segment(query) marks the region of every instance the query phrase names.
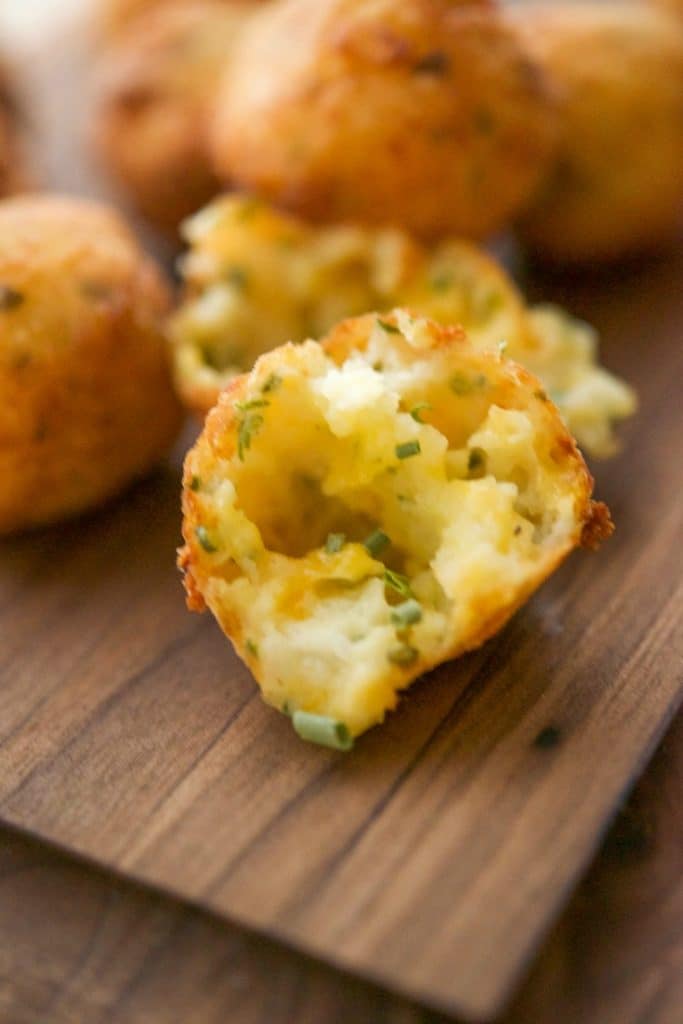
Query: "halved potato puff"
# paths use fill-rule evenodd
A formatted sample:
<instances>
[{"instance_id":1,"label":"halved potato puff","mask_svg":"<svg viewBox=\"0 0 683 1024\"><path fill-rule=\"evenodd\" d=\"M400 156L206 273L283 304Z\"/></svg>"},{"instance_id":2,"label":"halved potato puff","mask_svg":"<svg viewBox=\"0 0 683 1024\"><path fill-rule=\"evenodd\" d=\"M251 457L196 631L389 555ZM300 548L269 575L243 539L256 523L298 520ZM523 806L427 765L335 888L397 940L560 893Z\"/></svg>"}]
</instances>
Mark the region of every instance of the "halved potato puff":
<instances>
[{"instance_id":1,"label":"halved potato puff","mask_svg":"<svg viewBox=\"0 0 683 1024\"><path fill-rule=\"evenodd\" d=\"M573 440L537 380L517 365L493 353L476 351L462 332L399 311L342 322L321 344L286 345L260 358L251 373L235 379L208 416L203 433L186 458L183 499L185 545L179 554L191 609L208 606L257 680L266 702L293 715L295 727L307 737L342 746L378 722L396 705L399 692L429 668L478 646L495 633L576 545L593 546L612 531L607 508L591 500L592 480Z\"/></svg>"},{"instance_id":2,"label":"halved potato puff","mask_svg":"<svg viewBox=\"0 0 683 1024\"><path fill-rule=\"evenodd\" d=\"M616 448L613 423L630 415L636 406L634 393L627 385L599 366L597 338L591 328L558 309L529 310L510 277L487 253L464 241L445 241L429 249L398 230L343 227L316 228L246 196L218 199L184 226L191 248L181 264L185 281L185 302L171 323L177 385L186 405L205 413L234 375L249 370L259 355L283 343L321 336L342 318L402 305L446 325L462 324L476 348L497 350L504 342L506 354L537 374L551 393L572 432L591 454L606 456Z\"/></svg>"}]
</instances>

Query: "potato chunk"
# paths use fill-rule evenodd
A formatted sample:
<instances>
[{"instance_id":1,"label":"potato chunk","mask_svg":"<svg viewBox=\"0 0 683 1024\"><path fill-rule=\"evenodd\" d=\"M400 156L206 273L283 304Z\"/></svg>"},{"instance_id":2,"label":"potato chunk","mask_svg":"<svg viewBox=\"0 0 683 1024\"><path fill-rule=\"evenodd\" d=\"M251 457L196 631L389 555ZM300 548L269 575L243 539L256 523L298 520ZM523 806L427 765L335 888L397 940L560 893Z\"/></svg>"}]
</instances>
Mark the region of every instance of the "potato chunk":
<instances>
[{"instance_id":1,"label":"potato chunk","mask_svg":"<svg viewBox=\"0 0 683 1024\"><path fill-rule=\"evenodd\" d=\"M460 331L397 312L344 321L320 344L286 345L260 358L250 374L236 378L207 418L203 433L186 458L183 499L185 545L179 555L191 608L209 608L256 678L267 702L288 713L330 719L354 737L382 720L408 684L431 667L478 646L496 632L564 558L581 542L593 544L612 530L607 508L591 501L592 480L573 441L538 381L515 363L475 349Z\"/></svg>"}]
</instances>

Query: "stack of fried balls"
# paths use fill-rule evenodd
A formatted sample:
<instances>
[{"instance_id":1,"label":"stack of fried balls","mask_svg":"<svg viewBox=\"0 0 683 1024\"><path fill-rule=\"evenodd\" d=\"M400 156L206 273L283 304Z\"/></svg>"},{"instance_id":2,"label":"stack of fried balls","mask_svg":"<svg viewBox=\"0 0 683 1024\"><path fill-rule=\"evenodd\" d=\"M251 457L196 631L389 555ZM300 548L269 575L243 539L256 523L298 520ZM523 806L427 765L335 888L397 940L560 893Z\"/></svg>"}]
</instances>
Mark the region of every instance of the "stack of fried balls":
<instances>
[{"instance_id":1,"label":"stack of fried balls","mask_svg":"<svg viewBox=\"0 0 683 1024\"><path fill-rule=\"evenodd\" d=\"M600 364L598 338L591 327L552 305L529 305L507 273L480 245L507 231L540 263L589 268L662 250L679 240L683 219L683 5L677 0L518 2L464 0L101 0L92 47L92 144L124 207L187 249L179 260L180 298L119 213L100 203L26 191L35 184L24 145L27 123L8 70L0 71L0 533L7 535L89 513L155 467L176 440L185 408L204 420L203 432L185 459L181 564L191 609L210 608L273 706L289 715L302 737L341 748L385 717L409 683L428 668L485 642L576 546L594 547L613 530L607 508L591 498L593 483L580 449L598 460L619 449L616 425L636 411L635 391Z\"/></svg>"}]
</instances>

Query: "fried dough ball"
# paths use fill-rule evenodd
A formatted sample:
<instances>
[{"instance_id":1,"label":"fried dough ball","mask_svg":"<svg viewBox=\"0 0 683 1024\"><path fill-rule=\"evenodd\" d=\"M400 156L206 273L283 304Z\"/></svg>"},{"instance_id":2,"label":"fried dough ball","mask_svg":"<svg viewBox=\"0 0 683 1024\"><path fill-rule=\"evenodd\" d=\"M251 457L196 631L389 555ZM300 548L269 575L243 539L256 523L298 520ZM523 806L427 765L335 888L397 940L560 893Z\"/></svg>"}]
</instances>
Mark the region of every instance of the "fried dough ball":
<instances>
[{"instance_id":1,"label":"fried dough ball","mask_svg":"<svg viewBox=\"0 0 683 1024\"><path fill-rule=\"evenodd\" d=\"M564 94L563 127L557 164L534 206L522 223L522 235L533 249L557 262L603 261L622 258L666 244L676 237L683 223L683 34L669 16L643 4L623 2L597 3L567 2L524 6L516 13L519 30L530 50L557 82Z\"/></svg>"},{"instance_id":2,"label":"fried dough ball","mask_svg":"<svg viewBox=\"0 0 683 1024\"><path fill-rule=\"evenodd\" d=\"M173 391L163 333L163 319L169 304L168 292L156 268L144 255L118 216L96 203L51 196L4 200L0 205L0 531L4 534L74 516L101 503L147 472L160 458L175 435L180 420L178 404Z\"/></svg>"},{"instance_id":3,"label":"fried dough ball","mask_svg":"<svg viewBox=\"0 0 683 1024\"><path fill-rule=\"evenodd\" d=\"M591 501L592 480L573 441L536 379L516 364L472 347L463 333L398 311L380 316L373 314L341 323L322 344L286 345L260 358L251 374L236 378L207 418L203 433L186 458L183 497L185 546L179 554L191 609L209 608L257 679L266 702L293 715L295 728L309 738L327 737L340 746L382 720L402 690L426 670L478 646L497 631L576 545L594 543L611 532L608 509Z\"/></svg>"},{"instance_id":4,"label":"fried dough ball","mask_svg":"<svg viewBox=\"0 0 683 1024\"><path fill-rule=\"evenodd\" d=\"M235 51L218 99L212 138L216 166L222 177L313 220L397 225L429 238L455 233L476 239L497 232L527 202L543 174L556 138L555 98L544 74L526 53L496 7L485 0L376 0L368 5L349 0L286 0L257 12Z\"/></svg>"},{"instance_id":5,"label":"fried dough ball","mask_svg":"<svg viewBox=\"0 0 683 1024\"><path fill-rule=\"evenodd\" d=\"M570 430L593 455L607 456L616 448L613 424L635 411L634 391L599 366L597 339L591 328L558 309L528 310L513 282L493 259L469 243L450 240L427 249L402 231L343 227L316 228L247 197L233 196L216 201L186 224L185 233L192 246L182 265L186 288L185 302L171 323L177 387L188 407L205 414L234 375L250 369L258 355L286 342L321 336L342 318L404 305L445 325L462 324L476 348L497 350L504 341L506 354L538 375L561 410Z\"/></svg>"},{"instance_id":6,"label":"fried dough ball","mask_svg":"<svg viewBox=\"0 0 683 1024\"><path fill-rule=\"evenodd\" d=\"M207 131L215 93L221 73L236 38L253 6L248 2L217 2L213 0L189 0L153 11L137 21L105 52L99 66L98 105L94 134L101 161L144 216L165 231L174 234L181 220L204 205L219 189L208 155Z\"/></svg>"}]
</instances>

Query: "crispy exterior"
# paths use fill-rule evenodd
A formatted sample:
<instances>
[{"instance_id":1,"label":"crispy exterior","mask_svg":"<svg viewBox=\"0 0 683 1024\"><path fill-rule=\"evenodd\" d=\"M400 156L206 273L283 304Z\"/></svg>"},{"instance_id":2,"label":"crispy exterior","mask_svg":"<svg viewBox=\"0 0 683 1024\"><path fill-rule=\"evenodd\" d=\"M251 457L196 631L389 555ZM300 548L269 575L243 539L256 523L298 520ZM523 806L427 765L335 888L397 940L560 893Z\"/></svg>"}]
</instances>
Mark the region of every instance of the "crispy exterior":
<instances>
[{"instance_id":1,"label":"crispy exterior","mask_svg":"<svg viewBox=\"0 0 683 1024\"><path fill-rule=\"evenodd\" d=\"M248 1L227 3L216 0L188 0L155 10L135 21L105 53L100 61L98 89L99 99L94 134L101 161L148 219L166 231L174 233L180 221L203 205L219 188L208 157L207 128L217 84L235 38L252 8Z\"/></svg>"},{"instance_id":2,"label":"crispy exterior","mask_svg":"<svg viewBox=\"0 0 683 1024\"><path fill-rule=\"evenodd\" d=\"M534 377L501 356L475 351L459 328L442 328L399 311L379 317L375 314L341 323L322 344L287 345L260 358L251 374L235 378L208 417L202 435L186 458L183 495L183 548L179 553L191 610L208 606L257 679L266 701L283 710L322 714L344 723L354 736L380 721L409 683L431 667L476 647L492 636L569 553L582 542L594 546L613 531L607 508L590 500L593 482L576 446ZM407 623L399 617L408 594L420 610ZM368 548L362 541L379 528L386 537L378 548Z\"/></svg>"},{"instance_id":3,"label":"crispy exterior","mask_svg":"<svg viewBox=\"0 0 683 1024\"><path fill-rule=\"evenodd\" d=\"M0 533L15 531L76 515L120 492L131 480L146 473L165 451L179 427L179 408L172 388L162 327L169 303L168 291L155 266L145 258L118 216L97 204L79 200L43 196L0 202Z\"/></svg>"},{"instance_id":4,"label":"crispy exterior","mask_svg":"<svg viewBox=\"0 0 683 1024\"><path fill-rule=\"evenodd\" d=\"M521 225L522 236L538 252L559 262L601 261L621 258L663 245L678 236L683 216L683 33L667 15L643 4L623 2L606 3L564 2L523 6L515 13L519 31L533 54L555 79L563 95L563 127L558 161L535 205Z\"/></svg>"},{"instance_id":5,"label":"crispy exterior","mask_svg":"<svg viewBox=\"0 0 683 1024\"><path fill-rule=\"evenodd\" d=\"M177 387L186 405L204 415L233 376L251 368L259 354L286 342L321 336L341 319L366 312L404 306L445 325L461 324L476 348L497 350L503 341L507 355L538 375L560 410L571 432L590 454L605 457L617 449L614 424L635 412L636 396L627 385L598 364L598 339L590 327L555 307L528 308L511 278L487 253L466 242L449 239L428 248L404 232L394 230L312 226L247 197L232 196L214 202L184 226L191 248L182 265L186 300L170 322Z\"/></svg>"},{"instance_id":6,"label":"crispy exterior","mask_svg":"<svg viewBox=\"0 0 683 1024\"><path fill-rule=\"evenodd\" d=\"M459 0L376 0L368 5L349 0L287 0L260 10L238 46L218 99L212 139L216 166L222 177L313 220L398 225L430 239L452 233L478 238L494 233L526 204L542 175L553 148L556 125L554 96L545 76L520 45L493 3Z\"/></svg>"}]
</instances>

